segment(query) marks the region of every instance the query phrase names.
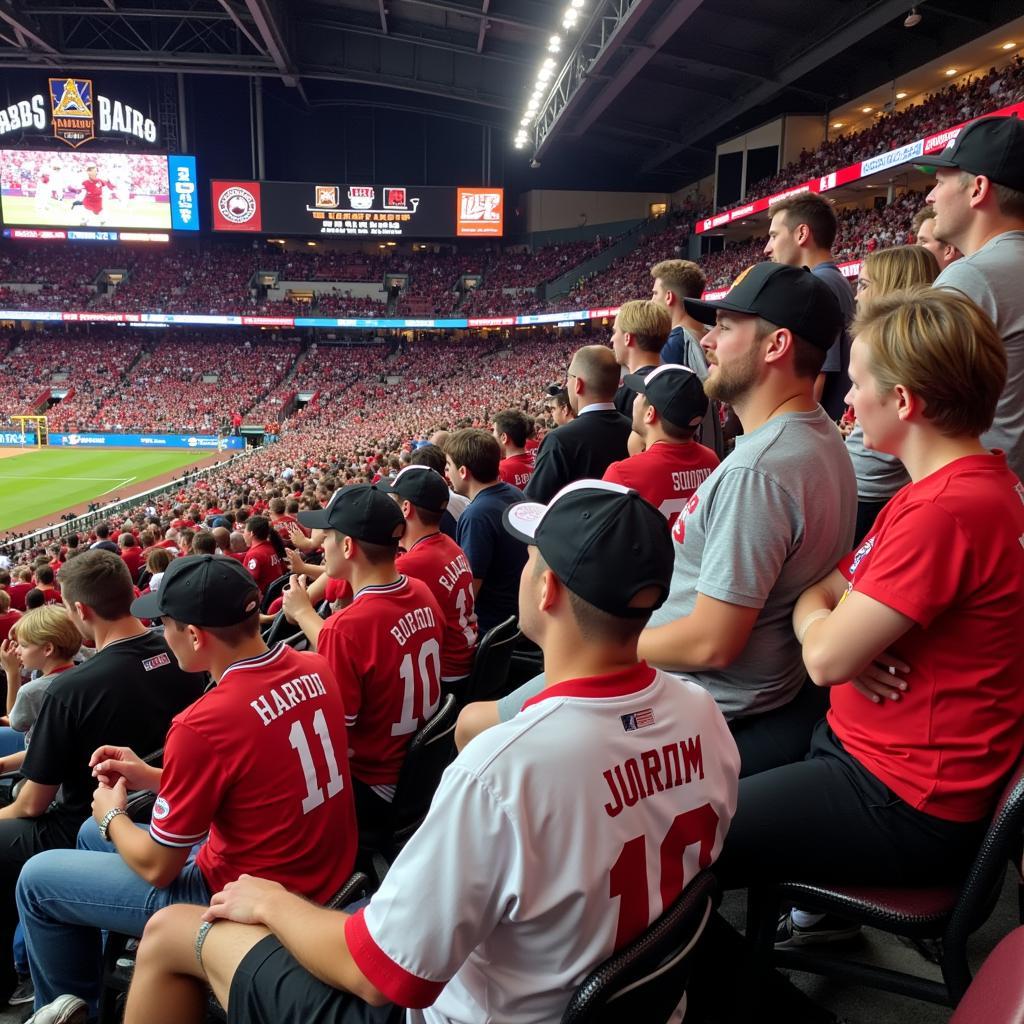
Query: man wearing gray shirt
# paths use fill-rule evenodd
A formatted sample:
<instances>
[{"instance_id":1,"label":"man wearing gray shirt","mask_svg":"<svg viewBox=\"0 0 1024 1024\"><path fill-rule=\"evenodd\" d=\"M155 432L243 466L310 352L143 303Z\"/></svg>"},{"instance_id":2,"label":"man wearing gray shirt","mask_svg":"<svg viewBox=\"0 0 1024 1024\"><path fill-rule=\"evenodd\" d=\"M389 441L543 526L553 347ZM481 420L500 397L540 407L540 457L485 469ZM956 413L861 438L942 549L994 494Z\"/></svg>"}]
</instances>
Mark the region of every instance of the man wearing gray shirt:
<instances>
[{"instance_id":1,"label":"man wearing gray shirt","mask_svg":"<svg viewBox=\"0 0 1024 1024\"><path fill-rule=\"evenodd\" d=\"M696 491L674 528L675 560L670 596L641 636L640 653L653 665L691 677L711 692L728 719L740 750L744 776L797 760L805 754L811 731L824 710L825 699L809 682L791 626L792 606L805 588L831 572L851 547L856 511L856 481L841 435L812 394L825 354L843 323L839 306L830 288L804 269L764 262L746 272L722 301L686 300L688 312L715 327L702 341L711 368L705 392L733 407L745 429L733 452Z\"/></svg>"},{"instance_id":2,"label":"man wearing gray shirt","mask_svg":"<svg viewBox=\"0 0 1024 1024\"><path fill-rule=\"evenodd\" d=\"M957 247L965 256L942 270L934 286L960 290L990 316L1003 340L1008 362L1007 382L999 402L991 429L980 438L986 447L1004 450L1010 468L1020 477L1024 477L1024 294L1019 280L1024 262L1024 124L1016 117L984 117L966 126L942 153L930 159L928 169L936 171L936 184L928 198L935 211L934 236Z\"/></svg>"}]
</instances>

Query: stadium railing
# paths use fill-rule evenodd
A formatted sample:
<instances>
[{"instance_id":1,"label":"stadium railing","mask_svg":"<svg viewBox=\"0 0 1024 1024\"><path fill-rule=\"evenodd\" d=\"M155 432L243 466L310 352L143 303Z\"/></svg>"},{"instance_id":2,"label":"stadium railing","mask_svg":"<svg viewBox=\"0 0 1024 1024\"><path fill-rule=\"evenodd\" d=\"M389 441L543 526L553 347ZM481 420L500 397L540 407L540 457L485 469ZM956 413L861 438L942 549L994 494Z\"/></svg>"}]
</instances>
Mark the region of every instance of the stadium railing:
<instances>
[{"instance_id":1,"label":"stadium railing","mask_svg":"<svg viewBox=\"0 0 1024 1024\"><path fill-rule=\"evenodd\" d=\"M85 530L128 509L145 503L148 499L182 486L183 476L127 498L118 500L87 513L49 525L18 538L0 542L0 554L10 556L21 554L62 535ZM191 483L240 460L244 460L260 449L255 447L246 449L223 462L219 462L187 474L187 480Z\"/></svg>"}]
</instances>

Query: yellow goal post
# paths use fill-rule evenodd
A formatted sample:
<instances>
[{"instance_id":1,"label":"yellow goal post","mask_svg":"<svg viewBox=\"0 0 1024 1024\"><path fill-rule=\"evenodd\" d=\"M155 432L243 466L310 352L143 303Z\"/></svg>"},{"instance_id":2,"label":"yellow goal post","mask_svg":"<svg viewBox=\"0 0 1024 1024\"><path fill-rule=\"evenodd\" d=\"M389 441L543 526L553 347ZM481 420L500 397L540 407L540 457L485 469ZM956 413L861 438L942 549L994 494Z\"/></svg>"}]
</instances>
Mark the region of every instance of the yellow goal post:
<instances>
[{"instance_id":1,"label":"yellow goal post","mask_svg":"<svg viewBox=\"0 0 1024 1024\"><path fill-rule=\"evenodd\" d=\"M11 415L10 419L21 439L20 442L23 447L33 446L37 448L48 445L48 421L46 415Z\"/></svg>"}]
</instances>

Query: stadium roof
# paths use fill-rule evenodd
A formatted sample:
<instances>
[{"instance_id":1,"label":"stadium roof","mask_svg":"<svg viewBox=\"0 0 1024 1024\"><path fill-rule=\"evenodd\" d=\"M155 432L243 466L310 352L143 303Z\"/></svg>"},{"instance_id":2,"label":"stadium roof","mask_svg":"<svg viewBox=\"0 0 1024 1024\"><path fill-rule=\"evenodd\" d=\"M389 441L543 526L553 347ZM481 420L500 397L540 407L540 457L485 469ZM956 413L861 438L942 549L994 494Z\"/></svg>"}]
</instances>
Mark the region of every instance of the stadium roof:
<instances>
[{"instance_id":1,"label":"stadium roof","mask_svg":"<svg viewBox=\"0 0 1024 1024\"><path fill-rule=\"evenodd\" d=\"M672 189L711 171L714 143L784 112L821 114L1018 16L1016 0L928 0L917 5L924 20L911 30L903 27L910 0L669 0L584 0L577 29L565 35L554 78L527 147L508 161L544 163L531 185ZM76 70L158 71L251 76L276 80L300 102L315 106L351 102L488 125L512 143L552 33L559 33L567 1L514 0L0 0L0 66Z\"/></svg>"}]
</instances>

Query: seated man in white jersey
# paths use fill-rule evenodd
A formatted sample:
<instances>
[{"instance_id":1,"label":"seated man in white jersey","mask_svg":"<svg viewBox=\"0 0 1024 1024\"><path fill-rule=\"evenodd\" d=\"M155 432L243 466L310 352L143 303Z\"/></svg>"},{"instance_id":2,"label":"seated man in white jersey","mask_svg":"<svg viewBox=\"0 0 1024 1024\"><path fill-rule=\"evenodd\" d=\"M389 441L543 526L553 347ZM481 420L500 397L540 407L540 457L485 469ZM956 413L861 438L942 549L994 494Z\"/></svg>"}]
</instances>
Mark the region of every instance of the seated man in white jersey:
<instances>
[{"instance_id":1,"label":"seated man in white jersey","mask_svg":"<svg viewBox=\"0 0 1024 1024\"><path fill-rule=\"evenodd\" d=\"M164 623L166 644L184 672L210 672L218 684L174 718L167 736L162 769L148 766L127 746L100 746L89 760L99 784L92 801L93 817L80 830L77 849L42 852L26 862L18 882L17 897L34 985L38 1024L84 1020L90 1007L95 1012L101 984L101 929L139 936L154 910L172 903L208 904L210 895L247 871L270 875L317 902L326 902L350 876L356 855L357 829L348 764L345 712L336 681L322 657L281 645L269 651L258 630L259 590L245 569L237 561L204 555L175 559L158 590L134 600L132 614ZM128 789L158 791L149 831L135 826L125 810Z\"/></svg>"},{"instance_id":2,"label":"seated man in white jersey","mask_svg":"<svg viewBox=\"0 0 1024 1024\"><path fill-rule=\"evenodd\" d=\"M736 804L738 753L722 716L705 690L650 668L637 657L637 638L650 613L668 594L672 545L665 519L634 491L601 481L581 481L564 488L547 507L525 502L505 511L505 527L530 546L520 585L520 624L544 652L549 685L512 721L491 729L467 747L445 773L426 820L396 860L378 893L357 913L322 911L265 879L244 878L215 896L209 909L171 907L152 921L142 942L125 1020L130 1024L186 1024L203 1020L203 985L209 979L232 1024L291 1021L343 1024L371 1019L366 1004L408 1006L410 1024L548 1024L559 1019L577 985L597 965L648 927L696 874L717 858Z\"/></svg>"},{"instance_id":3,"label":"seated man in white jersey","mask_svg":"<svg viewBox=\"0 0 1024 1024\"><path fill-rule=\"evenodd\" d=\"M832 569L852 542L856 511L856 477L840 433L813 397L813 383L842 323L838 302L827 286L802 269L762 262L744 273L720 302L684 301L691 314L717 324L702 340L710 365L705 394L732 406L746 429L732 454L698 487L672 529L675 552L670 596L640 638L640 652L651 664L697 681L714 695L738 742L745 776L802 759L827 703L809 680L788 620L803 589ZM460 715L457 741L460 745L496 721L512 715L541 683L535 680L500 702L471 704Z\"/></svg>"}]
</instances>

